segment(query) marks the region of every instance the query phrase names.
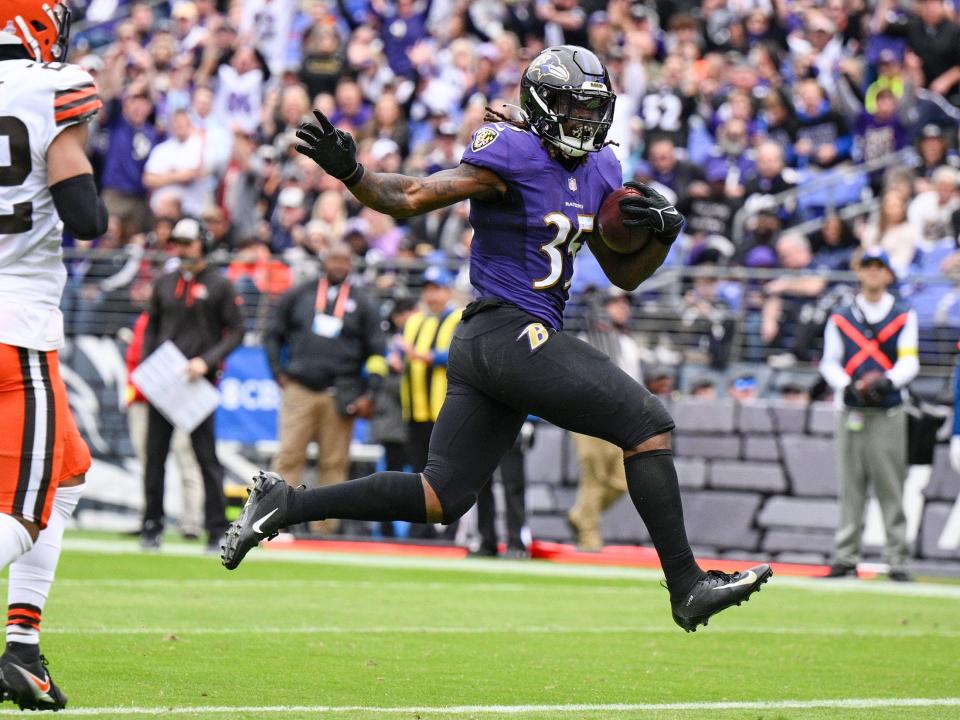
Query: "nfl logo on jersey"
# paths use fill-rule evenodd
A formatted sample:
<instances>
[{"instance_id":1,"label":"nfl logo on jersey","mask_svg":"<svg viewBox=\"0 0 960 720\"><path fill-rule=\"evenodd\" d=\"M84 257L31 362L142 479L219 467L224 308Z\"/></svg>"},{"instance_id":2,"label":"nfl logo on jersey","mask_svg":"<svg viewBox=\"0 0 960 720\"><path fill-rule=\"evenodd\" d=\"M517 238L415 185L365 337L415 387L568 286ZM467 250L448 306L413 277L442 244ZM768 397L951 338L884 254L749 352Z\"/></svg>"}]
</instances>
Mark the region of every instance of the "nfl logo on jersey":
<instances>
[{"instance_id":1,"label":"nfl logo on jersey","mask_svg":"<svg viewBox=\"0 0 960 720\"><path fill-rule=\"evenodd\" d=\"M568 180L568 187L571 192L575 192L577 189L577 183L575 177L569 177Z\"/></svg>"}]
</instances>

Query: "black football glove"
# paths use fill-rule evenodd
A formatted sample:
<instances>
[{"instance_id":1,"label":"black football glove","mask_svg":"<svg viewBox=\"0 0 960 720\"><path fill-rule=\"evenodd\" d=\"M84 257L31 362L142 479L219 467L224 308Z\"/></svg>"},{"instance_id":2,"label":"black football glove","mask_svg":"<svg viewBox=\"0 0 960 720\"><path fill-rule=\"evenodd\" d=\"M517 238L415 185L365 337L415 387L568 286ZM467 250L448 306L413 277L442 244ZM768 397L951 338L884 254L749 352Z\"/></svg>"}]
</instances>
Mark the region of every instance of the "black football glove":
<instances>
[{"instance_id":1,"label":"black football glove","mask_svg":"<svg viewBox=\"0 0 960 720\"><path fill-rule=\"evenodd\" d=\"M619 205L624 225L630 227L646 227L652 229L654 238L662 244L669 246L676 240L685 222L683 215L661 194L649 186L632 181L624 183L624 186L637 191L641 195L628 195L620 200Z\"/></svg>"},{"instance_id":2,"label":"black football glove","mask_svg":"<svg viewBox=\"0 0 960 720\"><path fill-rule=\"evenodd\" d=\"M295 136L305 144L295 146L297 151L313 160L328 174L342 181L349 186L359 181L363 174L363 168L357 161L357 146L351 134L335 128L320 110L313 110L318 124L303 122Z\"/></svg>"},{"instance_id":3,"label":"black football glove","mask_svg":"<svg viewBox=\"0 0 960 720\"><path fill-rule=\"evenodd\" d=\"M892 381L884 375L873 380L862 389L861 396L865 404L869 406L879 406L883 404L886 395L891 392L894 388Z\"/></svg>"}]
</instances>

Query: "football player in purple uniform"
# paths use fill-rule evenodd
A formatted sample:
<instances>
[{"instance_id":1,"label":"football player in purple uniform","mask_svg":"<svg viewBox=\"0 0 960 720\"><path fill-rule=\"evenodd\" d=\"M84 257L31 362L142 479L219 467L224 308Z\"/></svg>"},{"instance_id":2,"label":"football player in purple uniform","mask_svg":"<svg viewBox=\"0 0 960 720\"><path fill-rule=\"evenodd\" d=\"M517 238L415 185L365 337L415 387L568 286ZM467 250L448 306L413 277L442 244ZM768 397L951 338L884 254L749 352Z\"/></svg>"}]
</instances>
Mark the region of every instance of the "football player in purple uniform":
<instances>
[{"instance_id":1,"label":"football player in purple uniform","mask_svg":"<svg viewBox=\"0 0 960 720\"><path fill-rule=\"evenodd\" d=\"M513 121L493 113L475 134L458 167L423 177L368 172L357 163L355 141L316 111L317 122L302 125L298 150L343 182L362 204L397 218L408 217L470 199L473 236L469 273L478 298L465 309L448 354L448 392L431 438L428 463L423 473L382 472L332 487L295 492L277 474L261 472L240 517L228 531L222 558L226 567L233 570L252 547L291 524L329 518L451 523L468 510L530 413L566 429L601 438L622 447L630 494L651 536L664 570L676 623L690 632L721 610L746 600L772 573L766 564L733 574L700 569L687 540L670 438L674 423L659 400L598 351L561 328L576 253L586 241L611 282L632 291L660 266L682 227L683 217L666 199L648 187L631 183L641 194L626 196L619 205L625 224L651 229L654 239L632 255L612 253L595 231L595 218L605 198L621 186L622 170L606 139L616 101L607 71L593 52L573 45L546 48L528 66L521 82L521 120Z\"/></svg>"}]
</instances>

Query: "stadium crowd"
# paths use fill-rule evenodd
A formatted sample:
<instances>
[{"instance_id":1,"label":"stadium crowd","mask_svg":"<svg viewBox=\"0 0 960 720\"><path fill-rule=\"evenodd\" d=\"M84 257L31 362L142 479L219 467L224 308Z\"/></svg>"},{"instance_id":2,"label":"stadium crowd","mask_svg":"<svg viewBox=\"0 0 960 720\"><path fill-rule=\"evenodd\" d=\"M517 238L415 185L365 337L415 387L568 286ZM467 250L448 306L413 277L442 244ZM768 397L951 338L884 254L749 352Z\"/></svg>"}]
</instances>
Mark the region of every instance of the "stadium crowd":
<instances>
[{"instance_id":1,"label":"stadium crowd","mask_svg":"<svg viewBox=\"0 0 960 720\"><path fill-rule=\"evenodd\" d=\"M169 253L170 230L182 215L202 218L211 233L213 255L246 297L276 296L320 268L326 248L345 240L369 269L368 278L381 292L400 292L419 275L394 269L409 260L463 266L471 236L465 204L401 222L361 207L339 182L293 150L295 129L315 106L357 137L364 166L421 175L455 165L487 106L509 113L517 100L521 69L546 44L588 44L608 65L618 97L612 131L626 179L653 181L688 217L686 232L667 264L793 270L847 270L860 249L879 245L888 252L924 328L960 325L960 279L957 129L960 107L960 32L955 5L937 0L785 2L542 0L509 2L446 0L254 0L229 2L120 3L90 2L71 57L95 76L106 105L94 128L91 151L111 218L110 231L90 249L80 247L67 300L74 332L111 332L130 319L104 320L103 308L140 304L157 266L143 260L146 252ZM778 278L762 284L723 283L721 271L692 283L676 312L720 328L737 314L755 339L749 361L787 353L809 361L809 336L819 336L826 310L843 290L821 278ZM573 291L607 282L584 252Z\"/></svg>"}]
</instances>

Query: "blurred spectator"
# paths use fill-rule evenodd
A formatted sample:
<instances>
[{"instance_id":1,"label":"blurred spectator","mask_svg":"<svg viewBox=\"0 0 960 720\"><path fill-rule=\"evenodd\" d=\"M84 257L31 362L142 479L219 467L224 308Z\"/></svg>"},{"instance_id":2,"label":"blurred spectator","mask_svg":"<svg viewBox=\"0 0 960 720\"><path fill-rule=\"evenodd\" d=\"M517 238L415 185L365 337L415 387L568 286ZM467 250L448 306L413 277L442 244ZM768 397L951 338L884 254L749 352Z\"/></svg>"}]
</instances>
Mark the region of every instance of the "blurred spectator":
<instances>
[{"instance_id":1,"label":"blurred spectator","mask_svg":"<svg viewBox=\"0 0 960 720\"><path fill-rule=\"evenodd\" d=\"M471 552L471 556L494 557L500 555L496 529L497 507L494 490L495 477L499 476L503 493L506 534L506 546L503 557L510 559L525 559L531 557L524 538L526 526L526 506L525 501L526 479L524 460L525 452L534 444L535 424L528 420L523 425L513 445L501 459L495 475L479 492L476 503L478 531L480 537L479 546Z\"/></svg>"},{"instance_id":2,"label":"blurred spectator","mask_svg":"<svg viewBox=\"0 0 960 720\"><path fill-rule=\"evenodd\" d=\"M187 372L192 381L202 377L215 381L222 362L243 340L243 328L236 295L231 283L205 261L206 243L205 231L198 221L187 218L178 222L172 233L180 263L177 269L158 278L153 286L143 346L143 357L147 358L166 341L171 340L188 359ZM164 524L163 507L165 464L174 427L152 404L149 411L144 477L145 501L141 544L144 549L158 549ZM219 552L223 533L227 526L223 488L223 471L216 454L213 413L198 425L191 434L191 440L204 482L204 511L208 551Z\"/></svg>"},{"instance_id":3,"label":"blurred spectator","mask_svg":"<svg viewBox=\"0 0 960 720\"><path fill-rule=\"evenodd\" d=\"M830 213L824 217L822 227L811 234L809 240L816 264L825 266L832 270L848 270L853 253L859 246L859 241L850 226L837 213Z\"/></svg>"},{"instance_id":4,"label":"blurred spectator","mask_svg":"<svg viewBox=\"0 0 960 720\"><path fill-rule=\"evenodd\" d=\"M210 205L202 212L200 219L205 225L210 235L210 252L225 258L237 247L238 243L234 230L225 212L219 207L215 205Z\"/></svg>"},{"instance_id":5,"label":"blurred spectator","mask_svg":"<svg viewBox=\"0 0 960 720\"><path fill-rule=\"evenodd\" d=\"M876 220L867 224L861 235L862 246L866 249L880 247L888 254L892 267L899 276L905 276L914 257L916 242L916 232L909 224L907 214L907 199L901 191L888 189L883 194Z\"/></svg>"},{"instance_id":6,"label":"blurred spectator","mask_svg":"<svg viewBox=\"0 0 960 720\"><path fill-rule=\"evenodd\" d=\"M158 133L148 120L152 110L152 102L146 88L133 86L122 99L112 98L101 115L102 130L105 134L101 175L102 196L110 214L120 219L122 236L125 240L137 233L146 232L150 226L150 210L143 178L145 165L158 139Z\"/></svg>"},{"instance_id":7,"label":"blurred spectator","mask_svg":"<svg viewBox=\"0 0 960 720\"><path fill-rule=\"evenodd\" d=\"M907 212L907 217L918 246L930 248L945 239L952 244L953 227L952 222L954 214L960 207L960 200L957 193L960 172L949 166L942 166L935 171L931 177L932 189L918 194L910 203Z\"/></svg>"},{"instance_id":8,"label":"blurred spectator","mask_svg":"<svg viewBox=\"0 0 960 720\"><path fill-rule=\"evenodd\" d=\"M596 552L602 549L604 544L600 525L603 513L627 491L623 452L621 448L601 439L573 433L580 469L580 476L575 504L567 514L568 522L575 532L578 550ZM595 298L591 301L587 332L583 338L596 348L610 357L618 367L639 382L643 381L639 358L639 347L633 338L630 326L631 306L629 294L619 290L612 290L604 297L602 313L597 311Z\"/></svg>"},{"instance_id":9,"label":"blurred spectator","mask_svg":"<svg viewBox=\"0 0 960 720\"><path fill-rule=\"evenodd\" d=\"M670 400L675 390L674 381L674 374L666 367L659 366L653 368L648 372L644 374L646 388L653 394L662 399Z\"/></svg>"},{"instance_id":10,"label":"blurred spectator","mask_svg":"<svg viewBox=\"0 0 960 720\"><path fill-rule=\"evenodd\" d=\"M401 470L407 465L406 454L406 437L401 400L401 387L405 364L405 355L403 334L408 321L417 311L417 301L412 298L400 298L390 304L387 322L386 358L389 372L377 392L373 422L373 434L377 441L384 445L387 470Z\"/></svg>"},{"instance_id":11,"label":"blurred spectator","mask_svg":"<svg viewBox=\"0 0 960 720\"><path fill-rule=\"evenodd\" d=\"M150 206L154 213L160 214L159 207L164 200L169 198L177 202L183 214L196 217L200 215L207 200L209 171L205 166L205 147L203 137L194 127L188 111L182 108L173 114L171 126L172 136L152 149L144 169L144 185L151 190Z\"/></svg>"},{"instance_id":12,"label":"blurred spectator","mask_svg":"<svg viewBox=\"0 0 960 720\"><path fill-rule=\"evenodd\" d=\"M706 377L702 377L694 379L690 386L689 394L691 398L705 401L712 400L716 400L718 396L716 384L713 379Z\"/></svg>"},{"instance_id":13,"label":"blurred spectator","mask_svg":"<svg viewBox=\"0 0 960 720\"><path fill-rule=\"evenodd\" d=\"M383 51L389 63L390 68L396 75L413 77L415 70L415 66L410 57L410 52L419 42L428 39L427 19L430 13L432 0L398 0L390 5L384 0L371 0L367 10L369 14L369 24L378 28L383 47ZM353 31L363 24L346 7L345 0L336 0L342 15Z\"/></svg>"},{"instance_id":14,"label":"blurred spectator","mask_svg":"<svg viewBox=\"0 0 960 720\"><path fill-rule=\"evenodd\" d=\"M368 292L351 281L352 255L345 245L335 245L326 252L324 274L318 281L309 280L292 289L281 298L264 337L264 344L273 375L282 389L279 423L279 448L272 467L293 487L300 485L308 444L317 442L319 462L318 484L324 486L345 482L349 466L349 449L355 417L369 418L373 416L374 397L387 370L384 358L384 342L378 310ZM311 528L316 532L334 533L338 526L337 521L323 521Z\"/></svg>"},{"instance_id":15,"label":"blurred spectator","mask_svg":"<svg viewBox=\"0 0 960 720\"><path fill-rule=\"evenodd\" d=\"M780 266L792 273L767 282L762 288L765 299L762 309L761 337L770 349L788 351L774 356L774 363L790 363L796 359L811 360L811 341L819 332L819 328L809 326L809 313L804 311L815 305L817 299L826 287L826 280L817 272L819 268L814 259L807 238L798 234L789 233L781 236L776 243L776 250Z\"/></svg>"},{"instance_id":16,"label":"blurred spectator","mask_svg":"<svg viewBox=\"0 0 960 720\"><path fill-rule=\"evenodd\" d=\"M808 405L811 401L810 387L799 380L793 379L788 379L781 382L777 385L777 391L779 399L785 402L793 405L804 406Z\"/></svg>"},{"instance_id":17,"label":"blurred spectator","mask_svg":"<svg viewBox=\"0 0 960 720\"><path fill-rule=\"evenodd\" d=\"M793 148L799 167L810 165L827 168L849 158L852 145L852 140L846 119L831 107L822 88L816 80L803 80L797 88L798 98L796 141Z\"/></svg>"},{"instance_id":18,"label":"blurred spectator","mask_svg":"<svg viewBox=\"0 0 960 720\"><path fill-rule=\"evenodd\" d=\"M730 302L723 295L718 275L710 270L716 268L724 259L720 251L714 247L706 247L698 252L693 264L697 268L706 272L697 274L693 280L693 287L684 294L680 310L680 319L683 327L699 329L700 347L711 367L719 369L725 368L729 360L735 322Z\"/></svg>"},{"instance_id":19,"label":"blurred spectator","mask_svg":"<svg viewBox=\"0 0 960 720\"><path fill-rule=\"evenodd\" d=\"M260 65L260 59L251 47L238 47L232 54L228 62L223 62L216 70L216 92L214 102L214 114L222 130L240 131L249 134L256 133L261 121L265 75Z\"/></svg>"},{"instance_id":20,"label":"blurred spectator","mask_svg":"<svg viewBox=\"0 0 960 720\"><path fill-rule=\"evenodd\" d=\"M296 5L295 0L245 0L241 3L242 11L240 23L240 31L245 40L258 48L266 58L271 72L279 76L286 69L287 59L287 46L291 33L291 28Z\"/></svg>"},{"instance_id":21,"label":"blurred spectator","mask_svg":"<svg viewBox=\"0 0 960 720\"><path fill-rule=\"evenodd\" d=\"M918 178L916 184L918 192L923 192L933 189L931 178L936 169L944 165L948 165L956 169L960 168L960 156L949 145L944 128L935 124L926 124L921 130L918 142L920 165L917 170Z\"/></svg>"},{"instance_id":22,"label":"blurred spectator","mask_svg":"<svg viewBox=\"0 0 960 720\"><path fill-rule=\"evenodd\" d=\"M407 458L414 472L422 472L426 464L431 433L445 398L447 357L453 333L459 322L462 310L454 303L451 288L454 279L451 273L439 266L432 266L425 271L421 308L409 318L404 328L403 338L404 358L404 373L402 389L403 414L407 429ZM414 526L410 533L414 537L431 537L435 535L432 525Z\"/></svg>"},{"instance_id":23,"label":"blurred spectator","mask_svg":"<svg viewBox=\"0 0 960 720\"><path fill-rule=\"evenodd\" d=\"M329 24L316 24L309 29L304 38L303 50L304 54L303 60L299 73L299 77L306 87L308 93L312 98L322 93L333 94L339 77L343 74L345 59L339 33L335 25Z\"/></svg>"},{"instance_id":24,"label":"blurred spectator","mask_svg":"<svg viewBox=\"0 0 960 720\"><path fill-rule=\"evenodd\" d=\"M654 183L667 189L677 203L682 202L686 199L690 192L691 185L703 181L703 174L699 168L678 159L678 152L673 140L668 137L662 137L650 143L648 152L647 163L638 167L635 173L636 178L645 182Z\"/></svg>"},{"instance_id":25,"label":"blurred spectator","mask_svg":"<svg viewBox=\"0 0 960 720\"><path fill-rule=\"evenodd\" d=\"M271 220L272 239L271 246L272 252L281 253L294 246L302 243L304 234L303 225L307 217L307 211L305 207L305 194L302 189L296 186L287 186L279 194L275 211Z\"/></svg>"},{"instance_id":26,"label":"blurred spectator","mask_svg":"<svg viewBox=\"0 0 960 720\"><path fill-rule=\"evenodd\" d=\"M772 140L761 142L756 151L756 162L754 168L745 178L743 195L746 207L754 211L775 206L771 197L787 191L795 187L795 183L787 177L784 150L781 144ZM775 207L783 221L789 221L796 204L794 199L789 201L777 203Z\"/></svg>"},{"instance_id":27,"label":"blurred spectator","mask_svg":"<svg viewBox=\"0 0 960 720\"><path fill-rule=\"evenodd\" d=\"M756 377L752 374L742 374L733 378L729 383L727 389L728 396L738 403L749 402L757 399L759 395L759 391Z\"/></svg>"},{"instance_id":28,"label":"blurred spectator","mask_svg":"<svg viewBox=\"0 0 960 720\"><path fill-rule=\"evenodd\" d=\"M908 14L899 13L892 0L878 0L872 24L876 30L890 36L904 37L909 48L919 59L925 86L957 105L957 85L960 80L960 26L948 18L946 4L937 0L913 0L911 4L912 13Z\"/></svg>"},{"instance_id":29,"label":"blurred spectator","mask_svg":"<svg viewBox=\"0 0 960 720\"><path fill-rule=\"evenodd\" d=\"M900 581L911 580L905 566L908 550L903 502L903 491L907 470L907 426L901 391L919 372L917 316L908 306L886 290L897 279L886 252L877 247L865 252L857 271L861 289L853 302L838 309L831 317L826 327L820 372L833 388L842 410L838 418L837 457L841 473L840 496L840 525L836 534L834 559L828 577L857 576L868 484L872 486L880 503L886 539L884 557L889 566L889 579Z\"/></svg>"}]
</instances>

